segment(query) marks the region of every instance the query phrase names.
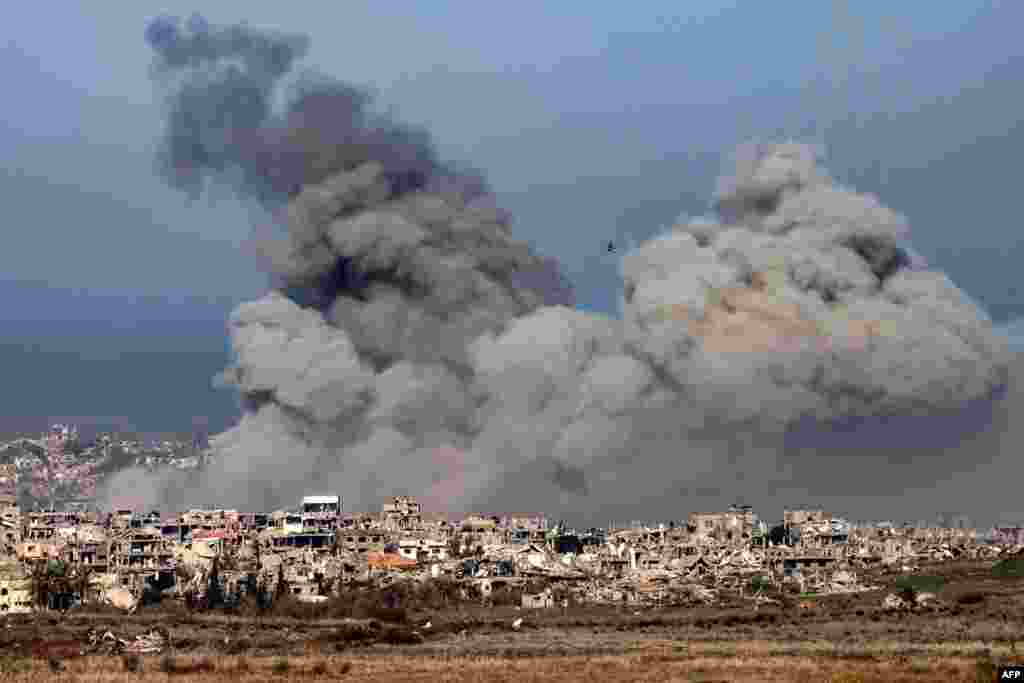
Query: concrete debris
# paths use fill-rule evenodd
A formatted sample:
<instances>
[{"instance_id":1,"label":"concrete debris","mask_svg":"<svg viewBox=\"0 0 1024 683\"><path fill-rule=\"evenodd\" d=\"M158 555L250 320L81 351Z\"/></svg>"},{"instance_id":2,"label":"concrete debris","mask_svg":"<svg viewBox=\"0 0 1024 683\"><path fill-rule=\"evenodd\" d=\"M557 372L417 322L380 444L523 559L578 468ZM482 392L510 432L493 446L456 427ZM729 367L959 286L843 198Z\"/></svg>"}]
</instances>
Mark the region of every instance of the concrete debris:
<instances>
[{"instance_id":1,"label":"concrete debris","mask_svg":"<svg viewBox=\"0 0 1024 683\"><path fill-rule=\"evenodd\" d=\"M167 643L168 639L165 635L158 630L155 629L146 634L138 636L131 642L125 646L125 652L131 654L160 654L164 649Z\"/></svg>"},{"instance_id":2,"label":"concrete debris","mask_svg":"<svg viewBox=\"0 0 1024 683\"><path fill-rule=\"evenodd\" d=\"M138 605L138 600L127 588L115 587L107 591L103 597L104 602L117 608L128 611L129 613L134 612Z\"/></svg>"},{"instance_id":3,"label":"concrete debris","mask_svg":"<svg viewBox=\"0 0 1024 683\"><path fill-rule=\"evenodd\" d=\"M0 498L0 516L16 541L0 559L0 588L6 588L4 609L12 613L40 608L64 609L99 601L130 613L149 600L179 599L191 605L232 604L248 594L266 600L283 592L301 602L321 605L353 583L381 588L434 581L453 582L461 597L495 605L502 594L520 609L549 609L572 604L610 604L643 607L714 604L728 598L752 601L754 608L773 603L766 591L789 586L803 593L836 594L877 590L859 579L862 572L876 567L910 573L921 563L998 558L1024 552L1019 535L1004 530L984 537L970 529L896 527L889 523L853 524L817 509L787 509L782 523L770 529L746 506L731 506L728 511L692 513L685 522L575 531L536 515L497 517L471 515L461 520L423 513L413 498L404 496L385 506L381 515L343 514L337 496L311 496L299 510L256 515L229 510L193 510L176 517L120 511L110 516L67 512L21 513L14 502ZM100 634L92 644L148 652L161 646L154 636L126 643L111 634ZM47 580L50 605L37 605L33 581Z\"/></svg>"},{"instance_id":4,"label":"concrete debris","mask_svg":"<svg viewBox=\"0 0 1024 683\"><path fill-rule=\"evenodd\" d=\"M541 609L554 607L555 603L553 594L549 586L543 591L535 594L523 593L521 600L521 607L528 609Z\"/></svg>"},{"instance_id":5,"label":"concrete debris","mask_svg":"<svg viewBox=\"0 0 1024 683\"><path fill-rule=\"evenodd\" d=\"M696 584L690 584L685 587L689 597L693 601L698 602L711 603L716 599L716 594L712 589Z\"/></svg>"},{"instance_id":6,"label":"concrete debris","mask_svg":"<svg viewBox=\"0 0 1024 683\"><path fill-rule=\"evenodd\" d=\"M926 606L930 604L935 601L937 597L934 593L927 592L923 592L915 595L915 602L917 606Z\"/></svg>"},{"instance_id":7,"label":"concrete debris","mask_svg":"<svg viewBox=\"0 0 1024 683\"><path fill-rule=\"evenodd\" d=\"M87 644L84 649L87 654L105 654L109 655L122 653L128 644L128 641L118 638L113 632L109 631L101 632L94 628L89 631L87 639Z\"/></svg>"},{"instance_id":8,"label":"concrete debris","mask_svg":"<svg viewBox=\"0 0 1024 683\"><path fill-rule=\"evenodd\" d=\"M101 633L98 629L90 629L87 638L87 643L83 649L87 654L161 654L169 641L169 633L162 629L156 628L144 634L137 636L132 640L119 637L109 630Z\"/></svg>"},{"instance_id":9,"label":"concrete debris","mask_svg":"<svg viewBox=\"0 0 1024 683\"><path fill-rule=\"evenodd\" d=\"M890 593L885 596L882 603L882 608L889 610L902 609L908 606L907 602L901 597L895 594Z\"/></svg>"},{"instance_id":10,"label":"concrete debris","mask_svg":"<svg viewBox=\"0 0 1024 683\"><path fill-rule=\"evenodd\" d=\"M322 595L317 595L301 594L296 596L299 601L314 604L319 604L325 602L329 599L328 596Z\"/></svg>"}]
</instances>

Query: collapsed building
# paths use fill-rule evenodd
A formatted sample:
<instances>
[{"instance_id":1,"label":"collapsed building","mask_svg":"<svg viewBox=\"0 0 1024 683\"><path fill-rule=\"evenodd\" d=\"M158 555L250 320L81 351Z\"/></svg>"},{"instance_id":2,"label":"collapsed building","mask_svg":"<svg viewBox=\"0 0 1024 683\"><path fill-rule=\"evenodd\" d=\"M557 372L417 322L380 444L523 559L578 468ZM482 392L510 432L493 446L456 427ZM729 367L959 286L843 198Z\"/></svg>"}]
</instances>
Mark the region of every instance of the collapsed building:
<instances>
[{"instance_id":1,"label":"collapsed building","mask_svg":"<svg viewBox=\"0 0 1024 683\"><path fill-rule=\"evenodd\" d=\"M6 537L0 564L0 610L11 612L103 601L129 610L156 594L187 600L207 600L214 589L228 602L248 593L287 594L300 601L323 602L354 581L382 587L404 581L448 580L458 582L462 594L490 602L505 594L527 609L581 603L620 603L654 605L710 602L725 593L758 599L760 586L794 584L803 592L846 592L870 589L858 580L857 571L878 566L907 570L924 561L990 558L1022 550L1014 534L981 536L974 529L898 526L886 522L854 524L819 509L791 508L771 530L749 506L735 505L722 512L693 512L682 522L575 530L536 514L502 515L471 514L459 519L424 512L414 497L400 496L383 505L379 514L344 513L339 496L306 496L295 509L260 513L194 509L175 515L121 509L104 515L93 512L19 512L15 500L0 499L0 524ZM31 582L46 579L56 595L40 606Z\"/></svg>"}]
</instances>

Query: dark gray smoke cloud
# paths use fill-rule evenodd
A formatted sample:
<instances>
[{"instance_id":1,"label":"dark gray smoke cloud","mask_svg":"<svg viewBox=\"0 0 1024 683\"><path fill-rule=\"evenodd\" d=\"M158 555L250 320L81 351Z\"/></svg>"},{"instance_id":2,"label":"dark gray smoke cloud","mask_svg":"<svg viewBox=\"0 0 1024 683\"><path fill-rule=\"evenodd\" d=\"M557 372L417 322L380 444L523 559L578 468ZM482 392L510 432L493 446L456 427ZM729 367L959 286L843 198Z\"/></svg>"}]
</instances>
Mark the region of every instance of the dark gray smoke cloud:
<instances>
[{"instance_id":1,"label":"dark gray smoke cloud","mask_svg":"<svg viewBox=\"0 0 1024 683\"><path fill-rule=\"evenodd\" d=\"M1008 416L1009 356L983 311L907 247L907 220L873 198L835 184L819 164L819 150L799 144L743 145L717 188L714 216L683 222L623 257L622 320L577 311L555 261L538 257L511 236L509 218L483 194L466 192L446 167L434 162L425 138L364 136L363 104L341 106L344 115L318 116L345 99L346 86L327 81L328 105L285 126L275 145L289 180L280 182L266 163L250 163L266 138L240 136L232 126L188 127L174 111L202 112L225 99L227 77L208 78L205 68L225 54L258 64L257 74L276 73L299 53L297 41L207 26L187 37L163 24L149 32L160 63L200 68L201 96L170 110L168 140L183 144L181 167L203 174L221 175L232 165L251 176L237 186L262 198L265 189L302 185L276 213L288 236L264 246L281 288L235 310L230 323L236 362L221 378L241 393L248 409L236 427L211 439L217 456L199 483L169 487L166 500L256 508L281 507L312 491L338 491L352 508L376 507L384 496L411 493L438 507L511 511L531 508L601 521L648 515L666 516L739 497L760 505L798 501L850 505L842 496L875 497L871 510L895 509L907 486L922 488L1001 455L1014 422ZM261 94L280 76L257 76ZM282 130L253 115L257 130ZM948 429L938 445L922 437ZM401 168L422 174L411 184Z\"/></svg>"},{"instance_id":2,"label":"dark gray smoke cloud","mask_svg":"<svg viewBox=\"0 0 1024 683\"><path fill-rule=\"evenodd\" d=\"M144 35L155 53L154 75L167 89L167 126L159 155L160 173L174 186L192 193L201 192L209 180L218 180L268 205L276 205L305 185L319 183L336 173L351 170L371 160L380 164L391 196L431 186L473 197L487 192L481 175L445 166L438 161L428 131L398 123L372 109L372 97L365 89L308 71L294 73L295 64L308 52L309 40L304 36L251 29L244 25L214 27L196 15L183 28L178 20L164 16L149 23ZM287 84L286 106L277 112L273 102Z\"/></svg>"}]
</instances>

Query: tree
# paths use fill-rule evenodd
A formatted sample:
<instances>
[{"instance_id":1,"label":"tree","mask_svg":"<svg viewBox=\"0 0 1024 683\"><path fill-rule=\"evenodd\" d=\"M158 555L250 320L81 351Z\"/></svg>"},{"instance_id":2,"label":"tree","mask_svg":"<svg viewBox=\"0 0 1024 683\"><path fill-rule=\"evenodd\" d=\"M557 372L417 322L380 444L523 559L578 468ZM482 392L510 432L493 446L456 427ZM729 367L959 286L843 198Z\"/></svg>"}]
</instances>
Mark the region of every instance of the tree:
<instances>
[{"instance_id":1,"label":"tree","mask_svg":"<svg viewBox=\"0 0 1024 683\"><path fill-rule=\"evenodd\" d=\"M275 599L283 597L290 593L290 588L285 576L283 560L279 565L276 589L275 592Z\"/></svg>"},{"instance_id":2,"label":"tree","mask_svg":"<svg viewBox=\"0 0 1024 683\"><path fill-rule=\"evenodd\" d=\"M206 601L209 608L217 608L223 605L224 599L223 590L220 583L219 562L219 557L214 557L211 569L208 578L206 595L207 599Z\"/></svg>"}]
</instances>

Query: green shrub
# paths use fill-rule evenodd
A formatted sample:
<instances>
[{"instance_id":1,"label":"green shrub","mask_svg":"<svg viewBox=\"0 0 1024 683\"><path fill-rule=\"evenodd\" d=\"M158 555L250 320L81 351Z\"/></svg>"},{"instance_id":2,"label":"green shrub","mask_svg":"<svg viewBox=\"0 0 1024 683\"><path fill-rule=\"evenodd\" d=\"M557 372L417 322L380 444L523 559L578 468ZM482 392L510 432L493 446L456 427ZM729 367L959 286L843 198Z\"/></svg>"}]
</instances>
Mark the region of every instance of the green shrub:
<instances>
[{"instance_id":1,"label":"green shrub","mask_svg":"<svg viewBox=\"0 0 1024 683\"><path fill-rule=\"evenodd\" d=\"M31 668L31 663L29 659L23 657L9 656L0 656L0 673L5 674L12 674L28 672Z\"/></svg>"},{"instance_id":2,"label":"green shrub","mask_svg":"<svg viewBox=\"0 0 1024 683\"><path fill-rule=\"evenodd\" d=\"M943 577L930 575L908 575L898 577L895 582L896 589L905 590L909 589L915 593L927 592L936 593L940 591L946 581Z\"/></svg>"},{"instance_id":3,"label":"green shrub","mask_svg":"<svg viewBox=\"0 0 1024 683\"><path fill-rule=\"evenodd\" d=\"M272 671L277 674L284 674L288 672L290 668L290 663L288 659L283 657L275 659L272 665Z\"/></svg>"},{"instance_id":4,"label":"green shrub","mask_svg":"<svg viewBox=\"0 0 1024 683\"><path fill-rule=\"evenodd\" d=\"M1000 578L1015 578L1024 577L1024 557L1010 557L999 561L992 569L993 576Z\"/></svg>"},{"instance_id":5,"label":"green shrub","mask_svg":"<svg viewBox=\"0 0 1024 683\"><path fill-rule=\"evenodd\" d=\"M991 658L986 656L976 658L975 671L976 681L979 683L991 683L995 677L995 667Z\"/></svg>"}]
</instances>

